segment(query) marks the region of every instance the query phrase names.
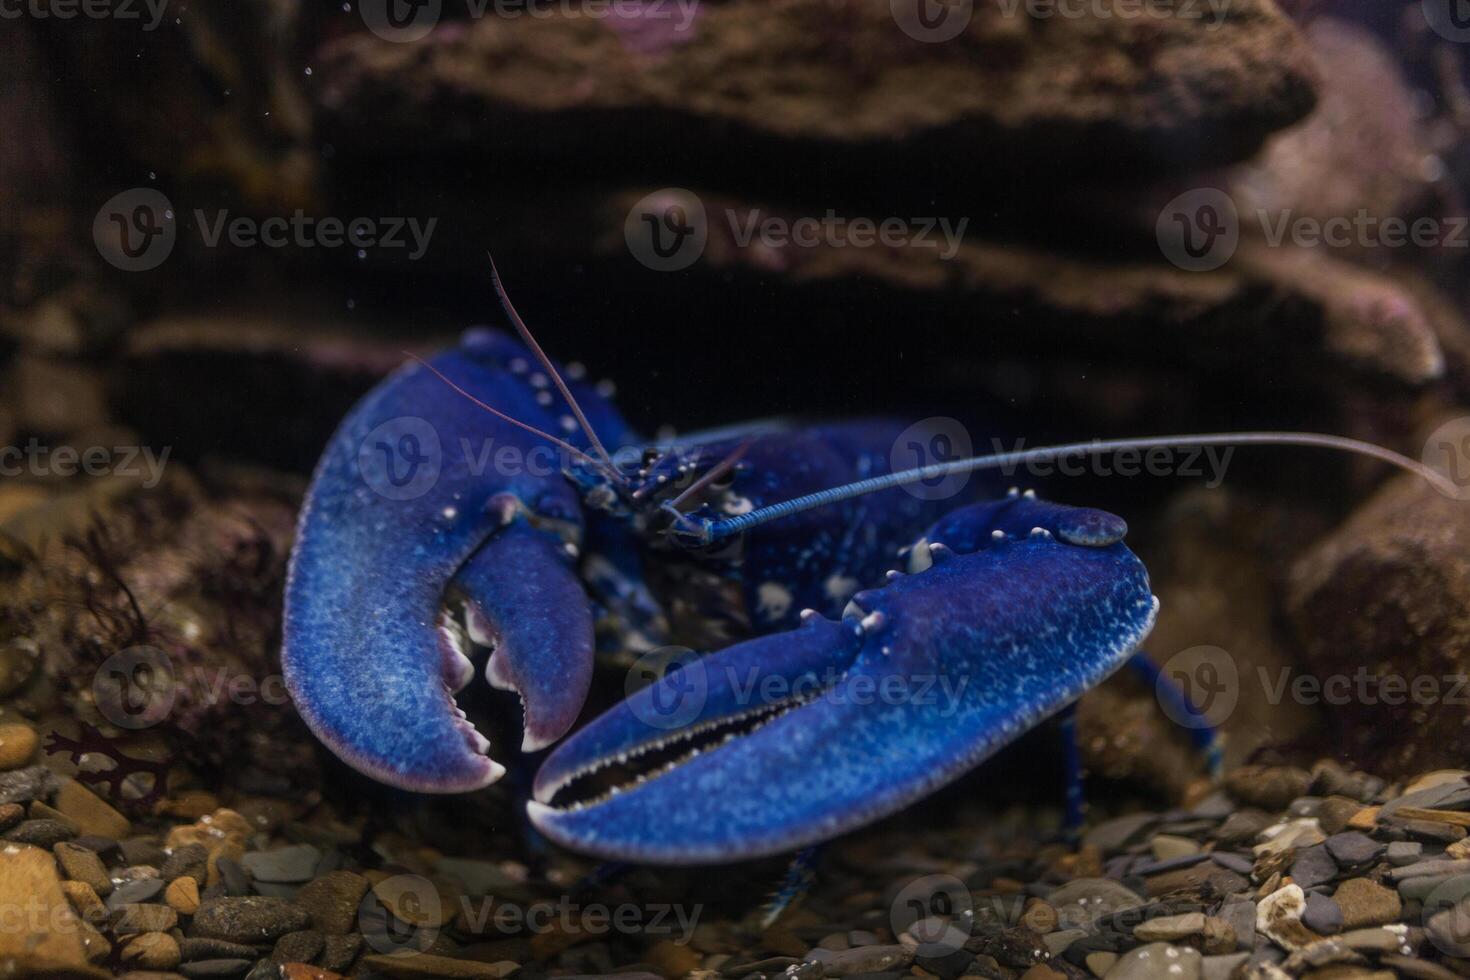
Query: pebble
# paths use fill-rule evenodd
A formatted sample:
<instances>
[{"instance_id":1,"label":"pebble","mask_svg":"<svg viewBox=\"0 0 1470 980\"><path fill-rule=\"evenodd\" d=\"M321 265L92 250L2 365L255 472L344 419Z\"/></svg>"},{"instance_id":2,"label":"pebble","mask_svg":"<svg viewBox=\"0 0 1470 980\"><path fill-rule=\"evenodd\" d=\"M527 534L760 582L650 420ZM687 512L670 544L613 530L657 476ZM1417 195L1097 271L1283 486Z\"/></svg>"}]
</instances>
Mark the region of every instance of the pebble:
<instances>
[{"instance_id":1,"label":"pebble","mask_svg":"<svg viewBox=\"0 0 1470 980\"><path fill-rule=\"evenodd\" d=\"M1106 980L1200 980L1202 969L1202 955L1197 951L1186 947L1182 948L1160 942L1142 946L1122 955L1106 975Z\"/></svg>"},{"instance_id":2,"label":"pebble","mask_svg":"<svg viewBox=\"0 0 1470 980\"><path fill-rule=\"evenodd\" d=\"M1263 811L1252 809L1244 809L1231 814L1216 832L1216 839L1225 844L1241 844L1251 841L1275 822L1274 818Z\"/></svg>"},{"instance_id":3,"label":"pebble","mask_svg":"<svg viewBox=\"0 0 1470 980\"><path fill-rule=\"evenodd\" d=\"M118 885L106 901L109 909L116 910L125 906L150 902L165 891L165 884L161 879L150 877L137 879Z\"/></svg>"},{"instance_id":4,"label":"pebble","mask_svg":"<svg viewBox=\"0 0 1470 980\"><path fill-rule=\"evenodd\" d=\"M1048 933L1042 937L1042 942L1053 957L1061 956L1071 944L1088 935L1088 930L1080 928L1070 928Z\"/></svg>"},{"instance_id":5,"label":"pebble","mask_svg":"<svg viewBox=\"0 0 1470 980\"><path fill-rule=\"evenodd\" d=\"M1210 854L1210 858L1219 865L1239 874L1248 876L1253 872L1254 862L1249 856L1233 852L1217 851Z\"/></svg>"},{"instance_id":6,"label":"pebble","mask_svg":"<svg viewBox=\"0 0 1470 980\"><path fill-rule=\"evenodd\" d=\"M1135 927L1133 934L1140 941L1144 943L1179 940L1203 933L1205 926L1205 916L1200 911L1181 915L1160 917L1148 920Z\"/></svg>"},{"instance_id":7,"label":"pebble","mask_svg":"<svg viewBox=\"0 0 1470 980\"><path fill-rule=\"evenodd\" d=\"M149 970L172 970L180 964L180 951L178 943L171 935L161 931L144 933L133 937L124 944L120 955L123 962Z\"/></svg>"},{"instance_id":8,"label":"pebble","mask_svg":"<svg viewBox=\"0 0 1470 980\"><path fill-rule=\"evenodd\" d=\"M1351 867L1368 863L1377 859L1387 849L1385 845L1360 832L1354 831L1334 834L1325 843L1326 850L1338 864Z\"/></svg>"},{"instance_id":9,"label":"pebble","mask_svg":"<svg viewBox=\"0 0 1470 980\"><path fill-rule=\"evenodd\" d=\"M181 876L167 886L164 897L168 905L182 915L193 916L198 910L201 904L198 883L192 876Z\"/></svg>"},{"instance_id":10,"label":"pebble","mask_svg":"<svg viewBox=\"0 0 1470 980\"><path fill-rule=\"evenodd\" d=\"M1097 978L1102 978L1119 958L1118 954L1107 951L1098 951L1086 955L1085 962L1087 967Z\"/></svg>"},{"instance_id":11,"label":"pebble","mask_svg":"<svg viewBox=\"0 0 1470 980\"><path fill-rule=\"evenodd\" d=\"M1255 902L1247 900L1240 901L1226 901L1216 915L1231 926L1237 938L1237 945L1248 948L1255 946L1255 927L1257 911Z\"/></svg>"},{"instance_id":12,"label":"pebble","mask_svg":"<svg viewBox=\"0 0 1470 980\"><path fill-rule=\"evenodd\" d=\"M57 810L75 823L80 829L79 833L121 840L131 836L131 823L124 816L75 780L68 779L63 781L57 793L55 806Z\"/></svg>"},{"instance_id":13,"label":"pebble","mask_svg":"<svg viewBox=\"0 0 1470 980\"><path fill-rule=\"evenodd\" d=\"M72 927L70 916L16 914L16 909L65 910L66 903L55 861L50 853L35 848L10 845L0 847L0 909L12 910L12 924L0 930L0 961L7 976L46 976L76 971L84 975L92 975L79 930Z\"/></svg>"},{"instance_id":14,"label":"pebble","mask_svg":"<svg viewBox=\"0 0 1470 980\"><path fill-rule=\"evenodd\" d=\"M914 950L904 945L897 944L859 947L831 953L821 961L827 977L844 977L856 974L906 970L914 959Z\"/></svg>"},{"instance_id":15,"label":"pebble","mask_svg":"<svg viewBox=\"0 0 1470 980\"><path fill-rule=\"evenodd\" d=\"M0 773L0 804L27 803L31 801L48 797L56 790L57 780L50 770L43 766L32 766L27 768Z\"/></svg>"},{"instance_id":16,"label":"pebble","mask_svg":"<svg viewBox=\"0 0 1470 980\"><path fill-rule=\"evenodd\" d=\"M1236 768L1226 777L1225 788L1234 798L1243 803L1269 810L1284 810L1296 798L1306 795L1314 779L1308 771L1296 767L1280 766L1246 765Z\"/></svg>"},{"instance_id":17,"label":"pebble","mask_svg":"<svg viewBox=\"0 0 1470 980\"><path fill-rule=\"evenodd\" d=\"M3 835L5 841L26 844L49 850L59 843L70 841L78 835L74 826L62 821L47 819L30 819L23 821Z\"/></svg>"},{"instance_id":18,"label":"pebble","mask_svg":"<svg viewBox=\"0 0 1470 980\"><path fill-rule=\"evenodd\" d=\"M1229 954L1203 957L1201 964L1201 980L1228 980L1237 968L1247 961L1250 954L1246 952L1238 952Z\"/></svg>"},{"instance_id":19,"label":"pebble","mask_svg":"<svg viewBox=\"0 0 1470 980\"><path fill-rule=\"evenodd\" d=\"M1189 811L1189 816L1214 821L1224 820L1236 811L1236 806L1227 793L1221 792L1214 792L1195 804Z\"/></svg>"},{"instance_id":20,"label":"pebble","mask_svg":"<svg viewBox=\"0 0 1470 980\"><path fill-rule=\"evenodd\" d=\"M251 892L251 885L249 877L242 866L233 859L222 856L221 852L216 852L213 859L219 880L223 883L228 895L239 898L249 896Z\"/></svg>"},{"instance_id":21,"label":"pebble","mask_svg":"<svg viewBox=\"0 0 1470 980\"><path fill-rule=\"evenodd\" d=\"M362 935L352 934L350 935L325 935L323 951L319 961L322 966L330 970L345 971L350 968L358 956L364 943Z\"/></svg>"},{"instance_id":22,"label":"pebble","mask_svg":"<svg viewBox=\"0 0 1470 980\"><path fill-rule=\"evenodd\" d=\"M201 844L188 844L174 849L168 856L160 870L160 877L170 883L184 876L190 876L203 885L207 879L208 848Z\"/></svg>"},{"instance_id":23,"label":"pebble","mask_svg":"<svg viewBox=\"0 0 1470 980\"><path fill-rule=\"evenodd\" d=\"M241 976L253 966L253 961L248 959L213 959L183 963L179 968L179 972L191 979L207 980L207 978L229 978Z\"/></svg>"},{"instance_id":24,"label":"pebble","mask_svg":"<svg viewBox=\"0 0 1470 980\"><path fill-rule=\"evenodd\" d=\"M17 769L29 763L35 755L39 746L39 737L34 729L28 725L19 723L0 724L0 771L8 771Z\"/></svg>"},{"instance_id":25,"label":"pebble","mask_svg":"<svg viewBox=\"0 0 1470 980\"><path fill-rule=\"evenodd\" d=\"M201 906L193 921L190 935L246 944L272 942L287 933L304 930L311 926L310 917L306 911L283 899L263 897L227 897Z\"/></svg>"},{"instance_id":26,"label":"pebble","mask_svg":"<svg viewBox=\"0 0 1470 980\"><path fill-rule=\"evenodd\" d=\"M178 924L178 913L167 905L144 904L124 905L117 909L113 932L120 934L127 934L153 932L163 932L173 928Z\"/></svg>"},{"instance_id":27,"label":"pebble","mask_svg":"<svg viewBox=\"0 0 1470 980\"><path fill-rule=\"evenodd\" d=\"M1390 864L1399 867L1410 865L1419 861L1423 853L1423 844L1419 842L1403 841L1398 841L1387 844L1386 857Z\"/></svg>"},{"instance_id":28,"label":"pebble","mask_svg":"<svg viewBox=\"0 0 1470 980\"><path fill-rule=\"evenodd\" d=\"M293 962L314 962L321 953L325 944L325 939L320 932L305 930L286 934L277 941L271 955L272 961L278 964Z\"/></svg>"},{"instance_id":29,"label":"pebble","mask_svg":"<svg viewBox=\"0 0 1470 980\"><path fill-rule=\"evenodd\" d=\"M1320 935L1329 936L1339 933L1344 927L1344 914L1337 902L1326 896L1314 892L1306 895L1306 907L1302 916L1303 923L1314 932Z\"/></svg>"},{"instance_id":30,"label":"pebble","mask_svg":"<svg viewBox=\"0 0 1470 980\"><path fill-rule=\"evenodd\" d=\"M1415 958L1396 954L1385 954L1380 958L1383 965L1392 968L1401 974L1419 980L1461 980L1460 975L1438 964Z\"/></svg>"},{"instance_id":31,"label":"pebble","mask_svg":"<svg viewBox=\"0 0 1470 980\"><path fill-rule=\"evenodd\" d=\"M1364 878L1352 878L1340 883L1333 895L1333 900L1341 909L1344 929L1356 929L1368 926L1382 925L1398 920L1402 910L1401 898L1395 891Z\"/></svg>"},{"instance_id":32,"label":"pebble","mask_svg":"<svg viewBox=\"0 0 1470 980\"><path fill-rule=\"evenodd\" d=\"M520 968L517 963L508 961L492 963L456 959L419 953L407 955L375 955L366 957L360 962L362 966L390 977L408 980L499 980Z\"/></svg>"},{"instance_id":33,"label":"pebble","mask_svg":"<svg viewBox=\"0 0 1470 980\"><path fill-rule=\"evenodd\" d=\"M1320 825L1325 833L1335 835L1343 831L1355 815L1364 809L1359 803L1341 796L1330 796L1323 800L1316 813Z\"/></svg>"},{"instance_id":34,"label":"pebble","mask_svg":"<svg viewBox=\"0 0 1470 980\"><path fill-rule=\"evenodd\" d=\"M1338 937L1343 944L1354 950L1361 951L1393 952L1401 950L1405 945L1407 928L1401 925L1353 930L1345 933Z\"/></svg>"},{"instance_id":35,"label":"pebble","mask_svg":"<svg viewBox=\"0 0 1470 980\"><path fill-rule=\"evenodd\" d=\"M1167 834L1157 834L1150 843L1150 850L1156 860L1164 861L1197 854L1200 850L1200 846L1196 841L1183 837L1174 836Z\"/></svg>"},{"instance_id":36,"label":"pebble","mask_svg":"<svg viewBox=\"0 0 1470 980\"><path fill-rule=\"evenodd\" d=\"M61 842L54 846L53 851L67 879L88 884L98 896L107 896L113 889L113 884L107 873L106 867L95 852L68 842Z\"/></svg>"},{"instance_id":37,"label":"pebble","mask_svg":"<svg viewBox=\"0 0 1470 980\"><path fill-rule=\"evenodd\" d=\"M211 939L185 938L180 943L181 957L184 962L214 959L253 959L258 953L252 946Z\"/></svg>"},{"instance_id":38,"label":"pebble","mask_svg":"<svg viewBox=\"0 0 1470 980\"><path fill-rule=\"evenodd\" d=\"M1308 930L1300 921L1305 909L1305 894L1300 886L1293 884L1278 889L1262 899L1257 906L1256 930L1270 938L1287 951L1293 951L1320 938Z\"/></svg>"},{"instance_id":39,"label":"pebble","mask_svg":"<svg viewBox=\"0 0 1470 980\"><path fill-rule=\"evenodd\" d=\"M1400 882L1411 878L1432 876L1437 877L1470 873L1470 860L1428 860L1392 869L1389 873L1390 880Z\"/></svg>"},{"instance_id":40,"label":"pebble","mask_svg":"<svg viewBox=\"0 0 1470 980\"><path fill-rule=\"evenodd\" d=\"M365 877L346 871L334 871L312 881L300 890L295 900L297 905L308 912L316 929L328 935L342 935L352 931L357 922L360 906L371 885Z\"/></svg>"},{"instance_id":41,"label":"pebble","mask_svg":"<svg viewBox=\"0 0 1470 980\"><path fill-rule=\"evenodd\" d=\"M14 803L0 804L0 832L11 829L25 819L25 808L19 804Z\"/></svg>"},{"instance_id":42,"label":"pebble","mask_svg":"<svg viewBox=\"0 0 1470 980\"><path fill-rule=\"evenodd\" d=\"M1106 878L1079 878L1057 888L1048 898L1049 903L1057 910L1059 928L1091 928L1100 919L1117 912L1142 907L1145 903L1144 899L1120 883Z\"/></svg>"},{"instance_id":43,"label":"pebble","mask_svg":"<svg viewBox=\"0 0 1470 980\"><path fill-rule=\"evenodd\" d=\"M1088 830L1084 835L1084 843L1097 848L1106 854L1118 851L1139 839L1146 830L1158 822L1158 814L1144 812L1119 817L1100 823Z\"/></svg>"},{"instance_id":44,"label":"pebble","mask_svg":"<svg viewBox=\"0 0 1470 980\"><path fill-rule=\"evenodd\" d=\"M257 882L282 883L302 883L312 879L323 853L312 845L298 845L269 851L253 852L245 854L240 863Z\"/></svg>"},{"instance_id":45,"label":"pebble","mask_svg":"<svg viewBox=\"0 0 1470 980\"><path fill-rule=\"evenodd\" d=\"M109 910L91 887L82 882L64 881L61 886L64 895L72 907L83 920L93 923L100 923L109 917Z\"/></svg>"},{"instance_id":46,"label":"pebble","mask_svg":"<svg viewBox=\"0 0 1470 980\"><path fill-rule=\"evenodd\" d=\"M1294 882L1304 890L1329 882L1337 876L1338 869L1325 844L1321 844L1304 849L1298 854L1291 867L1291 876Z\"/></svg>"},{"instance_id":47,"label":"pebble","mask_svg":"<svg viewBox=\"0 0 1470 980\"><path fill-rule=\"evenodd\" d=\"M1261 832L1263 842L1255 846L1252 851L1259 857L1283 854L1294 849L1308 848L1326 841L1316 818L1301 818L1274 824Z\"/></svg>"}]
</instances>

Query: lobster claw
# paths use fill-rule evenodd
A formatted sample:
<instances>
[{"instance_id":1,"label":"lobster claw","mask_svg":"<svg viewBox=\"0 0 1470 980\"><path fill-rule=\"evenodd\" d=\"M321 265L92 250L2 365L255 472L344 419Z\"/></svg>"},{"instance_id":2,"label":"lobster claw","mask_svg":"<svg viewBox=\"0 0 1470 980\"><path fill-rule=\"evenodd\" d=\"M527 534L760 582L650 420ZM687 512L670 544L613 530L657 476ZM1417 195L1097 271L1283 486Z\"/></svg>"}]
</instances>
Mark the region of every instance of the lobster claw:
<instances>
[{"instance_id":1,"label":"lobster claw","mask_svg":"<svg viewBox=\"0 0 1470 980\"><path fill-rule=\"evenodd\" d=\"M741 643L667 674L582 729L553 752L538 775L529 817L545 835L564 846L609 858L648 863L714 863L776 854L824 840L892 813L963 774L1044 718L1066 706L1125 662L1152 626L1157 606L1142 563L1119 541L1125 525L1112 515L1019 498L978 505L945 519L948 532L980 524L965 553L927 543L928 567L857 595L840 623L811 616L791 632ZM663 766L627 785L608 787L603 781L644 759Z\"/></svg>"},{"instance_id":2,"label":"lobster claw","mask_svg":"<svg viewBox=\"0 0 1470 980\"><path fill-rule=\"evenodd\" d=\"M287 584L282 660L286 682L298 710L317 737L353 768L390 785L421 792L465 792L495 782L505 770L485 754L489 746L452 699L474 674L445 609L446 593L464 598L473 634L498 644L490 663L491 682L518 689L526 702L526 746L536 748L566 732L582 706L591 677L592 619L566 545L581 534L580 499L559 472L488 466L489 453L515 449L522 461L547 448L543 441L482 411L420 364L409 364L362 399L336 431L317 468L303 508ZM435 370L515 417L552 428L556 423L534 385L508 365L528 359L526 349L496 333L478 332L431 362Z\"/></svg>"}]
</instances>

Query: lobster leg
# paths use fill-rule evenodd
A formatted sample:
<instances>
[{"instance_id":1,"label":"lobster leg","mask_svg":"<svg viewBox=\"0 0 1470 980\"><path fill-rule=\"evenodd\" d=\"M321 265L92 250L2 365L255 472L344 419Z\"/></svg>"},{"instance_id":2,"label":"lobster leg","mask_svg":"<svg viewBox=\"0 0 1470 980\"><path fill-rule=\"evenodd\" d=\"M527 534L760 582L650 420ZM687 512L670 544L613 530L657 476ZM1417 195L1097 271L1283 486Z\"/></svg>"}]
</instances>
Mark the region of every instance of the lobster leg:
<instances>
[{"instance_id":1,"label":"lobster leg","mask_svg":"<svg viewBox=\"0 0 1470 980\"><path fill-rule=\"evenodd\" d=\"M1051 505L1019 494L1002 501L980 504L940 521L910 558L915 574L894 576L883 587L858 593L838 623L812 615L796 630L731 646L649 686L580 731L551 754L538 777L531 819L553 841L589 853L652 864L731 861L791 851L880 819L953 780L1122 666L1151 627L1156 609L1144 567L1120 541L1127 526L1109 513ZM684 747L688 752L666 767L591 800L563 800L581 779L617 762ZM691 695L696 701L674 727L649 724L647 708L682 703ZM815 670L822 687L782 686Z\"/></svg>"}]
</instances>

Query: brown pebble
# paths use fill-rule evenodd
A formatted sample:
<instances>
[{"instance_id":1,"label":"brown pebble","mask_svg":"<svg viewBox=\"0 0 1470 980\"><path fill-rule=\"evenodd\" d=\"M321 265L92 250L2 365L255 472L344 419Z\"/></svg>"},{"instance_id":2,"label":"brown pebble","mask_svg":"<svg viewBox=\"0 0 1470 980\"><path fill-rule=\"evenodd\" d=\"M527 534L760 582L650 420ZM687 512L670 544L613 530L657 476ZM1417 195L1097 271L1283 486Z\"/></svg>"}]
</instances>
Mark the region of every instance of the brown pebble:
<instances>
[{"instance_id":1,"label":"brown pebble","mask_svg":"<svg viewBox=\"0 0 1470 980\"><path fill-rule=\"evenodd\" d=\"M333 871L305 885L296 896L296 903L310 914L314 928L328 935L345 935L353 930L357 922L361 904L370 886L368 880L362 876L346 871Z\"/></svg>"},{"instance_id":2,"label":"brown pebble","mask_svg":"<svg viewBox=\"0 0 1470 980\"><path fill-rule=\"evenodd\" d=\"M35 730L28 725L18 723L0 724L0 771L8 771L23 767L34 757L39 746L39 738Z\"/></svg>"},{"instance_id":3,"label":"brown pebble","mask_svg":"<svg viewBox=\"0 0 1470 980\"><path fill-rule=\"evenodd\" d=\"M1381 808L1377 806L1372 806L1360 810L1347 820L1346 828L1365 830L1371 830L1376 827L1378 815Z\"/></svg>"},{"instance_id":4,"label":"brown pebble","mask_svg":"<svg viewBox=\"0 0 1470 980\"><path fill-rule=\"evenodd\" d=\"M364 958L361 965L388 976L407 980L500 980L519 969L519 965L513 962L485 963L424 954L371 955Z\"/></svg>"},{"instance_id":5,"label":"brown pebble","mask_svg":"<svg viewBox=\"0 0 1470 980\"><path fill-rule=\"evenodd\" d=\"M179 965L181 959L180 948L177 941L165 932L147 932L134 937L125 943L120 954L123 961L153 970L170 970Z\"/></svg>"},{"instance_id":6,"label":"brown pebble","mask_svg":"<svg viewBox=\"0 0 1470 980\"><path fill-rule=\"evenodd\" d=\"M282 980L347 980L343 975L329 970L300 963L285 964L281 969Z\"/></svg>"},{"instance_id":7,"label":"brown pebble","mask_svg":"<svg viewBox=\"0 0 1470 980\"><path fill-rule=\"evenodd\" d=\"M181 915L192 916L198 911L200 904L200 895L197 881L193 877L183 876L173 881L167 888L165 892L165 900L168 905Z\"/></svg>"},{"instance_id":8,"label":"brown pebble","mask_svg":"<svg viewBox=\"0 0 1470 980\"><path fill-rule=\"evenodd\" d=\"M680 944L667 940L661 940L650 948L645 955L646 962L657 972L668 980L678 980L701 967L701 956L686 944Z\"/></svg>"},{"instance_id":9,"label":"brown pebble","mask_svg":"<svg viewBox=\"0 0 1470 980\"><path fill-rule=\"evenodd\" d=\"M1422 821L1432 823L1441 823L1461 827L1470 827L1470 813L1456 811L1429 809L1407 806L1401 806L1394 811L1394 818L1403 821Z\"/></svg>"},{"instance_id":10,"label":"brown pebble","mask_svg":"<svg viewBox=\"0 0 1470 980\"><path fill-rule=\"evenodd\" d=\"M88 849L69 842L55 844L53 851L66 877L71 880L81 882L89 886L98 896L103 897L111 893L113 886L103 863L96 853Z\"/></svg>"},{"instance_id":11,"label":"brown pebble","mask_svg":"<svg viewBox=\"0 0 1470 980\"><path fill-rule=\"evenodd\" d=\"M70 905L83 920L95 924L105 921L111 913L91 886L79 881L63 881L61 885L62 891Z\"/></svg>"},{"instance_id":12,"label":"brown pebble","mask_svg":"<svg viewBox=\"0 0 1470 980\"><path fill-rule=\"evenodd\" d=\"M35 924L31 928L0 927L0 959L8 976L90 976L94 974L67 906L55 860L48 851L17 845L0 846L0 908L20 910L40 910L30 921ZM49 909L63 914L47 914Z\"/></svg>"},{"instance_id":13,"label":"brown pebble","mask_svg":"<svg viewBox=\"0 0 1470 980\"><path fill-rule=\"evenodd\" d=\"M80 834L122 840L130 836L132 824L122 814L74 780L65 780L56 796L56 809L80 827Z\"/></svg>"},{"instance_id":14,"label":"brown pebble","mask_svg":"<svg viewBox=\"0 0 1470 980\"><path fill-rule=\"evenodd\" d=\"M1067 975L1047 965L1038 963L1027 969L1021 976L1021 980L1068 980Z\"/></svg>"},{"instance_id":15,"label":"brown pebble","mask_svg":"<svg viewBox=\"0 0 1470 980\"><path fill-rule=\"evenodd\" d=\"M112 931L118 935L125 935L152 932L164 932L178 925L178 913L173 909L165 905L135 903L122 905L117 911L117 917Z\"/></svg>"},{"instance_id":16,"label":"brown pebble","mask_svg":"<svg viewBox=\"0 0 1470 980\"><path fill-rule=\"evenodd\" d=\"M26 816L26 809L18 803L0 804L0 833L8 830L19 824Z\"/></svg>"}]
</instances>

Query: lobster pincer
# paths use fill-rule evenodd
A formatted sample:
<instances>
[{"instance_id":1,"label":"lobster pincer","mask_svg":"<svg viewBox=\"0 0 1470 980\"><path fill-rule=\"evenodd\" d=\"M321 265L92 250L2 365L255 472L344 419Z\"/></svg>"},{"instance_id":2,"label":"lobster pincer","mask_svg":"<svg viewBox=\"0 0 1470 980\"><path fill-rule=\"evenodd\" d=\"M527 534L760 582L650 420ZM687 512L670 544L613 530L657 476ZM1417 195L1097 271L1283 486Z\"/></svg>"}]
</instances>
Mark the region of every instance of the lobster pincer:
<instances>
[{"instance_id":1,"label":"lobster pincer","mask_svg":"<svg viewBox=\"0 0 1470 980\"><path fill-rule=\"evenodd\" d=\"M536 427L578 438L568 416L557 414L547 378L525 346L501 334L472 330L458 347L423 363L409 363L367 395L340 425L318 465L302 511L288 581L282 657L285 677L298 710L316 735L352 767L389 785L424 792L461 792L487 785L504 772L452 697L474 674L451 605L462 604L471 637L494 648L486 671L492 684L517 690L525 704L525 749L538 749L564 734L577 718L591 680L594 623L575 563L584 528L582 500ZM624 428L611 406L589 389L581 395L611 438L623 438ZM466 391L498 405L505 415L489 415Z\"/></svg>"},{"instance_id":2,"label":"lobster pincer","mask_svg":"<svg viewBox=\"0 0 1470 980\"><path fill-rule=\"evenodd\" d=\"M531 820L550 839L576 850L641 863L713 863L777 854L822 841L895 812L958 777L1098 683L1127 660L1151 628L1157 607L1142 562L1121 542L1127 526L1106 511L1066 507L1015 494L957 510L933 526L909 551L910 572L892 572L884 585L857 593L839 620L808 613L793 630L740 643L671 671L574 734L551 754L537 776Z\"/></svg>"}]
</instances>

